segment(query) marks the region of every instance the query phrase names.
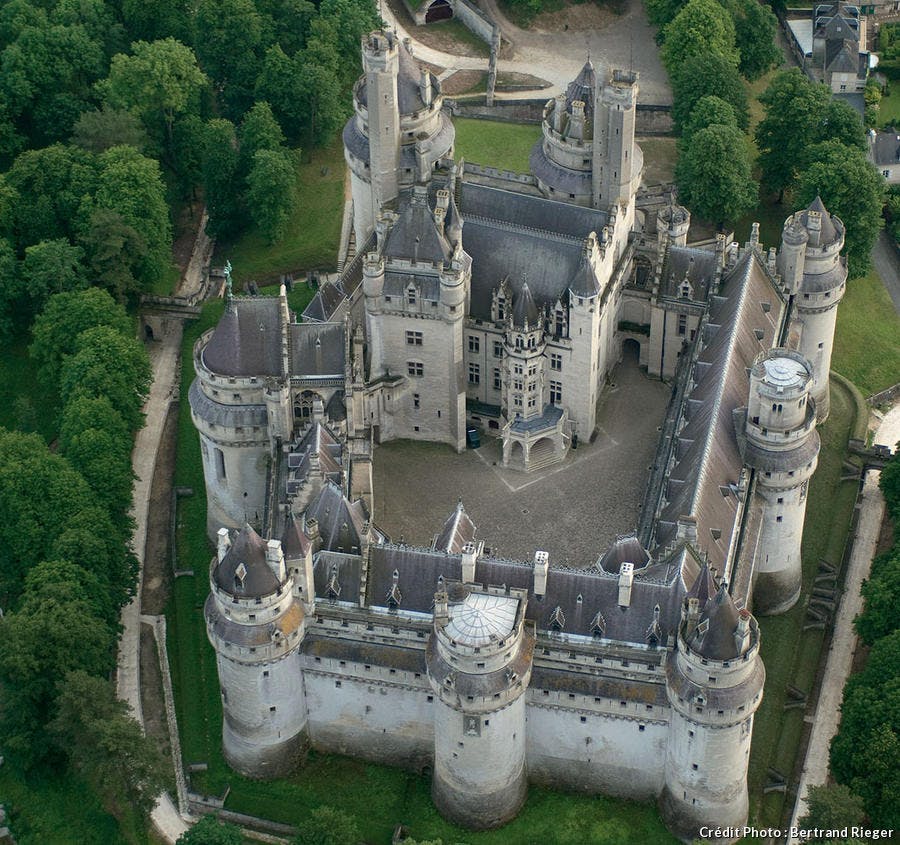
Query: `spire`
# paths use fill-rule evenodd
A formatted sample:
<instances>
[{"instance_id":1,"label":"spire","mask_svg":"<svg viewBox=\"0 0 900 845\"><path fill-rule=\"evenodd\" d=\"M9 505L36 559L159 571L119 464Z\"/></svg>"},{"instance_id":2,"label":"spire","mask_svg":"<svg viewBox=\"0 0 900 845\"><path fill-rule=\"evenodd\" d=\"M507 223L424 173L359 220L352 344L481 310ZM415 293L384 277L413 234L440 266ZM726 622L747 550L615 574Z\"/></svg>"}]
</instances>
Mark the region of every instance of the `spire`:
<instances>
[{"instance_id":1,"label":"spire","mask_svg":"<svg viewBox=\"0 0 900 845\"><path fill-rule=\"evenodd\" d=\"M524 328L537 325L539 321L539 311L530 291L526 280L524 280L521 290L515 301L512 316L514 326Z\"/></svg>"}]
</instances>

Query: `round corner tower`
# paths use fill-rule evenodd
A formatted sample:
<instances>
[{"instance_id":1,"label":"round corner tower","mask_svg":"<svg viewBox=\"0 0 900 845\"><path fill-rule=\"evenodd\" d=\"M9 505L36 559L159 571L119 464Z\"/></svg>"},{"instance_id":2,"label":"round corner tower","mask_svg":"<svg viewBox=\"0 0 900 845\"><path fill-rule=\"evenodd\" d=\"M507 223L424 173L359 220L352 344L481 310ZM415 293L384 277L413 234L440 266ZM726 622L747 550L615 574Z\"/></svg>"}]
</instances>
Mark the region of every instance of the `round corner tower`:
<instances>
[{"instance_id":1,"label":"round corner tower","mask_svg":"<svg viewBox=\"0 0 900 845\"><path fill-rule=\"evenodd\" d=\"M689 210L683 206L672 203L662 207L657 214L657 231L660 241L665 233L666 243L676 247L686 247L691 221L691 216Z\"/></svg>"},{"instance_id":2,"label":"round corner tower","mask_svg":"<svg viewBox=\"0 0 900 845\"><path fill-rule=\"evenodd\" d=\"M754 713L761 704L765 672L759 653L759 629L756 621L747 609L738 610L723 584L718 590L705 564L692 588L685 597L675 650L670 654L666 668L666 691L672 710L665 764L665 784L660 799L660 811L669 829L683 840L697 839L701 827L740 828L746 823L749 809L747 774ZM735 841L736 837L716 841Z\"/></svg>"},{"instance_id":3,"label":"round corner tower","mask_svg":"<svg viewBox=\"0 0 900 845\"><path fill-rule=\"evenodd\" d=\"M827 211L820 197L816 197L809 207L792 215L785 221L777 265L785 290L792 298L794 309L792 333L797 335L797 350L811 363L813 376L811 392L816 404L817 418L820 423L827 417L829 409L829 374L838 306L846 289L847 265L840 253L844 245L845 227L841 220Z\"/></svg>"},{"instance_id":4,"label":"round corner tower","mask_svg":"<svg viewBox=\"0 0 900 845\"><path fill-rule=\"evenodd\" d=\"M527 793L525 715L525 691L530 680L535 636L525 623L526 590L489 590L455 584L451 586L452 600L443 590L435 596L434 630L426 648L427 674L435 695L434 723L435 748L432 796L441 814L456 824L472 829L485 829L499 826L514 817L524 802Z\"/></svg>"},{"instance_id":5,"label":"round corner tower","mask_svg":"<svg viewBox=\"0 0 900 845\"><path fill-rule=\"evenodd\" d=\"M799 598L802 576L801 544L807 499L808 482L816 468L820 442L816 428L816 403L810 394L813 384L813 370L806 358L792 350L776 348L760 355L751 369L749 401L745 431L744 463L756 470L755 494L762 509L761 523L754 563L753 608L757 614L778 614L791 608Z\"/></svg>"},{"instance_id":6,"label":"round corner tower","mask_svg":"<svg viewBox=\"0 0 900 845\"><path fill-rule=\"evenodd\" d=\"M354 86L354 114L346 124L343 133L345 157L350 171L356 242L361 249L373 231L380 211L398 197L400 190L422 181L427 181L436 162L453 154L455 131L449 116L442 111L443 98L439 81L428 70L419 66L408 43L402 43L395 32L380 29L362 37L362 57L364 74Z\"/></svg>"},{"instance_id":7,"label":"round corner tower","mask_svg":"<svg viewBox=\"0 0 900 845\"><path fill-rule=\"evenodd\" d=\"M207 633L216 655L223 710L223 752L228 765L243 775L254 778L282 777L296 767L304 750L307 713L298 655L305 630L305 613L285 562L280 540L265 541L247 525L232 542L227 528L218 532L218 549L210 568L211 591L205 605Z\"/></svg>"}]
</instances>

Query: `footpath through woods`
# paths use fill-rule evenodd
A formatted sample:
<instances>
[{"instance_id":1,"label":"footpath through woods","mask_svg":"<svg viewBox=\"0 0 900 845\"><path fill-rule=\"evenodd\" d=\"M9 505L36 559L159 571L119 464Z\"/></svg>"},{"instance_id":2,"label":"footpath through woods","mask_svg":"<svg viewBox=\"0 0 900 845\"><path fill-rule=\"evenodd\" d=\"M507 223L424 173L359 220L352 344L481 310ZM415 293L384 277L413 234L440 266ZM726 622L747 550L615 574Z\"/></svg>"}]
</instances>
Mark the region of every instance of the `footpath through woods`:
<instances>
[{"instance_id":1,"label":"footpath through woods","mask_svg":"<svg viewBox=\"0 0 900 845\"><path fill-rule=\"evenodd\" d=\"M140 565L136 595L130 604L123 608L121 619L123 631L119 644L117 667L117 696L129 704L135 717L143 727L140 675L140 638L141 614L140 601L151 486L157 454L169 406L178 384L179 362L183 325L180 319L172 318L165 321L163 335L147 345L153 372L153 383L144 409L145 425L137 434L132 455L132 466L135 476L132 514L135 524L133 548ZM204 210L190 261L175 293L179 296L188 297L200 291L212 245L205 232L206 214ZM159 799L151 815L154 826L167 842L172 843L189 827L165 792Z\"/></svg>"},{"instance_id":2,"label":"footpath through woods","mask_svg":"<svg viewBox=\"0 0 900 845\"><path fill-rule=\"evenodd\" d=\"M875 552L884 513L884 500L878 485L881 471L871 470L866 473L859 504L859 517L840 604L835 616L834 628L820 693L813 719L812 730L798 789L798 795L790 825L794 829L807 811L806 797L810 786L824 785L828 780L830 744L839 727L841 704L844 686L850 674L858 638L852 622L862 610L863 601L860 591L862 583L868 576ZM894 448L900 438L900 402L881 419L873 442ZM791 843L800 841L792 836Z\"/></svg>"}]
</instances>

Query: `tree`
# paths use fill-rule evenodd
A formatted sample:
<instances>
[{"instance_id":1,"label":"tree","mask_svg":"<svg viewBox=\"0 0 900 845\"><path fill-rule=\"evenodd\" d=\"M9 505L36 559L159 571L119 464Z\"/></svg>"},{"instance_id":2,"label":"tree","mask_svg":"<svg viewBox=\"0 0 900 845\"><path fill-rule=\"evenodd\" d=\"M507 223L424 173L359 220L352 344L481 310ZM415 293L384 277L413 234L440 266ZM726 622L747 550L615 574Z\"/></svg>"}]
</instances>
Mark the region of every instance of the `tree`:
<instances>
[{"instance_id":1,"label":"tree","mask_svg":"<svg viewBox=\"0 0 900 845\"><path fill-rule=\"evenodd\" d=\"M714 55L709 57L695 56L688 59L681 68L681 72L672 79L674 97L673 108L673 118L677 126L683 127L697 102L705 96L716 96L728 103L734 110L739 128L745 130L749 124L749 111L746 86L736 68L723 57Z\"/></svg>"},{"instance_id":2,"label":"tree","mask_svg":"<svg viewBox=\"0 0 900 845\"><path fill-rule=\"evenodd\" d=\"M166 785L165 766L162 755L154 741L145 735L137 721L129 715L127 703L116 698L111 682L83 671L68 672L61 684L56 716L49 727L60 748L67 753L71 766L89 782L100 796L106 808L119 819L132 807L146 819Z\"/></svg>"},{"instance_id":3,"label":"tree","mask_svg":"<svg viewBox=\"0 0 900 845\"><path fill-rule=\"evenodd\" d=\"M91 214L87 230L79 240L86 251L88 264L97 285L109 291L121 302L127 297L138 293L144 287L138 277L146 280L147 270L148 245L144 237L132 226L127 224L119 212L100 207Z\"/></svg>"},{"instance_id":4,"label":"tree","mask_svg":"<svg viewBox=\"0 0 900 845\"><path fill-rule=\"evenodd\" d=\"M881 638L890 634L900 626L900 621L897 616L897 607L900 602L900 547L895 546L893 550L877 557L873 562L870 577L862 584L861 593L865 601L864 609L854 622L858 634L866 644L871 645Z\"/></svg>"},{"instance_id":5,"label":"tree","mask_svg":"<svg viewBox=\"0 0 900 845\"><path fill-rule=\"evenodd\" d=\"M248 192L247 199L251 215L257 227L269 243L276 243L283 238L285 228L296 202L296 171L291 156L285 151L260 150L254 156L252 168L248 176Z\"/></svg>"},{"instance_id":6,"label":"tree","mask_svg":"<svg viewBox=\"0 0 900 845\"><path fill-rule=\"evenodd\" d=\"M311 61L307 61L298 54L299 65L297 77L298 94L303 117L300 127L302 135L310 146L319 146L331 138L345 119L346 109L339 78L330 67Z\"/></svg>"},{"instance_id":7,"label":"tree","mask_svg":"<svg viewBox=\"0 0 900 845\"><path fill-rule=\"evenodd\" d=\"M675 175L679 190L679 198L695 213L701 217L721 224L727 221L734 221L756 205L758 196L758 187L752 177L750 154L746 137L737 128L721 125L713 125L695 132L679 157Z\"/></svg>"},{"instance_id":8,"label":"tree","mask_svg":"<svg viewBox=\"0 0 900 845\"><path fill-rule=\"evenodd\" d=\"M113 108L132 109L142 116L149 131L153 132L162 127L167 149L171 152L174 120L177 116L197 108L201 90L207 86L208 80L199 67L192 49L171 37L151 42L139 41L132 44L132 56L121 54L113 57L108 77L102 88L108 102Z\"/></svg>"},{"instance_id":9,"label":"tree","mask_svg":"<svg viewBox=\"0 0 900 845\"><path fill-rule=\"evenodd\" d=\"M645 0L644 6L649 20L651 24L661 29L667 24L672 21L685 4L684 0Z\"/></svg>"},{"instance_id":10,"label":"tree","mask_svg":"<svg viewBox=\"0 0 900 845\"><path fill-rule=\"evenodd\" d=\"M264 29L263 44L277 43L288 55L292 55L304 47L311 23L317 12L316 6L308 0L257 0L256 6L264 16Z\"/></svg>"},{"instance_id":11,"label":"tree","mask_svg":"<svg viewBox=\"0 0 900 845\"><path fill-rule=\"evenodd\" d=\"M42 149L26 151L17 157L5 177L7 185L15 190L18 198L14 217L19 249L39 241L66 237L74 241L84 198L93 194L96 183L96 163L91 154L77 147L56 144Z\"/></svg>"},{"instance_id":12,"label":"tree","mask_svg":"<svg viewBox=\"0 0 900 845\"><path fill-rule=\"evenodd\" d=\"M319 5L319 14L312 21L306 47L309 54L317 56L316 62L323 66L332 65L332 69L338 74L341 90L348 91L360 73L360 43L362 36L380 25L376 6L369 0L323 0Z\"/></svg>"},{"instance_id":13,"label":"tree","mask_svg":"<svg viewBox=\"0 0 900 845\"><path fill-rule=\"evenodd\" d=\"M798 826L805 829L827 829L838 830L848 826L861 825L865 819L865 812L862 799L843 784L812 786L807 790L807 812L798 822Z\"/></svg>"},{"instance_id":14,"label":"tree","mask_svg":"<svg viewBox=\"0 0 900 845\"><path fill-rule=\"evenodd\" d=\"M784 191L794 186L798 170L807 159L810 140L820 138L821 122L832 95L826 85L811 83L797 67L777 74L759 99L765 108L766 115L756 128L755 136L759 153L758 162L762 172L762 182L768 189L779 192L779 203L783 198Z\"/></svg>"},{"instance_id":15,"label":"tree","mask_svg":"<svg viewBox=\"0 0 900 845\"><path fill-rule=\"evenodd\" d=\"M81 26L91 40L101 45L106 58L110 58L115 54L125 51L129 42L124 26L117 22L110 6L102 0L59 0L50 13L51 22L67 26Z\"/></svg>"},{"instance_id":16,"label":"tree","mask_svg":"<svg viewBox=\"0 0 900 845\"><path fill-rule=\"evenodd\" d=\"M235 119L252 104L255 79L259 72L262 56L263 20L253 0L200 0L195 15L195 43L198 57L204 69L212 78L222 92L228 114Z\"/></svg>"},{"instance_id":17,"label":"tree","mask_svg":"<svg viewBox=\"0 0 900 845\"><path fill-rule=\"evenodd\" d=\"M29 350L30 357L38 366L41 378L51 382L54 390L58 390L62 361L76 351L76 340L82 331L99 326L106 326L125 337L132 334L131 323L124 309L105 291L98 288L89 288L82 291L57 294L51 297L42 313L36 319L32 329L33 340Z\"/></svg>"},{"instance_id":18,"label":"tree","mask_svg":"<svg viewBox=\"0 0 900 845\"><path fill-rule=\"evenodd\" d=\"M142 345L132 337L126 337L106 326L99 326L82 332L76 339L74 353L62 362L60 390L62 401L66 404L77 396L106 396L119 411L131 430L137 430L143 423L141 408L148 394L152 380L152 373L147 355Z\"/></svg>"},{"instance_id":19,"label":"tree","mask_svg":"<svg viewBox=\"0 0 900 845\"><path fill-rule=\"evenodd\" d=\"M18 273L18 268L14 250L8 238L0 238L0 337L11 335L15 330L17 323L17 309L22 296Z\"/></svg>"},{"instance_id":20,"label":"tree","mask_svg":"<svg viewBox=\"0 0 900 845\"><path fill-rule=\"evenodd\" d=\"M731 7L734 17L736 37L736 45L740 54L739 71L747 79L753 82L782 60L782 55L777 41L778 21L769 6L761 4L756 0L729 0L725 8Z\"/></svg>"},{"instance_id":21,"label":"tree","mask_svg":"<svg viewBox=\"0 0 900 845\"><path fill-rule=\"evenodd\" d=\"M705 96L698 101L683 129L681 138L682 144L687 144L694 133L708 126L717 124L737 128L737 119L733 107L727 102L716 96Z\"/></svg>"},{"instance_id":22,"label":"tree","mask_svg":"<svg viewBox=\"0 0 900 845\"><path fill-rule=\"evenodd\" d=\"M881 473L879 485L885 499L888 510L894 520L900 520L900 452L895 451L894 455L887 463Z\"/></svg>"},{"instance_id":23,"label":"tree","mask_svg":"<svg viewBox=\"0 0 900 845\"><path fill-rule=\"evenodd\" d=\"M293 841L292 845L356 845L360 840L360 834L355 820L343 812L327 806L321 806L311 812L301 831Z\"/></svg>"},{"instance_id":24,"label":"tree","mask_svg":"<svg viewBox=\"0 0 900 845\"><path fill-rule=\"evenodd\" d=\"M0 430L0 512L5 516L0 522L0 607L8 609L18 601L27 572L40 561L62 557L54 552L54 543L80 511L89 509L90 491L84 480L63 457L51 453L38 435Z\"/></svg>"},{"instance_id":25,"label":"tree","mask_svg":"<svg viewBox=\"0 0 900 845\"><path fill-rule=\"evenodd\" d=\"M845 101L833 98L825 106L820 120L818 133L814 140L818 142L831 140L838 141L846 146L856 148L864 152L868 152L868 145L864 126L857 111Z\"/></svg>"},{"instance_id":26,"label":"tree","mask_svg":"<svg viewBox=\"0 0 900 845\"><path fill-rule=\"evenodd\" d=\"M191 31L189 9L189 4L184 0L155 0L151 4L144 0L122 0L121 4L123 21L129 36L132 40L152 41L168 37L173 37L185 42L189 40Z\"/></svg>"},{"instance_id":27,"label":"tree","mask_svg":"<svg viewBox=\"0 0 900 845\"><path fill-rule=\"evenodd\" d=\"M142 152L148 146L148 137L138 117L130 111L111 108L105 104L101 109L96 109L83 112L75 123L72 138L74 144L92 153L99 153L116 146L131 146Z\"/></svg>"},{"instance_id":28,"label":"tree","mask_svg":"<svg viewBox=\"0 0 900 845\"><path fill-rule=\"evenodd\" d=\"M234 126L226 119L211 120L207 125L203 147L203 160L202 164L203 182L209 218L207 228L211 236L218 238L236 234L242 225L241 200L238 183L238 156Z\"/></svg>"},{"instance_id":29,"label":"tree","mask_svg":"<svg viewBox=\"0 0 900 845\"><path fill-rule=\"evenodd\" d=\"M79 247L73 246L64 237L52 240L42 241L26 248L24 259L19 270L20 290L27 303L28 311L33 314L41 310L50 296L57 293L83 290L89 286L86 270L83 265L84 251Z\"/></svg>"},{"instance_id":30,"label":"tree","mask_svg":"<svg viewBox=\"0 0 900 845\"><path fill-rule=\"evenodd\" d=\"M246 113L240 127L239 136L239 169L244 175L248 174L252 168L255 154L261 150L279 151L283 149L285 138L280 126L274 116L268 103L264 101L259 101Z\"/></svg>"},{"instance_id":31,"label":"tree","mask_svg":"<svg viewBox=\"0 0 900 845\"><path fill-rule=\"evenodd\" d=\"M212 816L205 816L177 839L176 845L243 845L243 836L239 827L223 822Z\"/></svg>"},{"instance_id":32,"label":"tree","mask_svg":"<svg viewBox=\"0 0 900 845\"><path fill-rule=\"evenodd\" d=\"M881 176L867 160L864 152L844 145L837 141L829 141L817 145L809 151L810 164L798 177L797 200L802 205L807 205L819 194L827 209L843 221L846 227L845 250L851 277L856 277L865 273L870 263L870 253L883 222L881 212L884 196L884 182Z\"/></svg>"},{"instance_id":33,"label":"tree","mask_svg":"<svg viewBox=\"0 0 900 845\"><path fill-rule=\"evenodd\" d=\"M740 57L735 46L735 27L730 15L714 0L690 0L664 29L665 42L660 52L660 56L671 77L676 79L683 71L682 65L691 57L718 55L736 67Z\"/></svg>"},{"instance_id":34,"label":"tree","mask_svg":"<svg viewBox=\"0 0 900 845\"><path fill-rule=\"evenodd\" d=\"M93 612L90 602L82 595L75 593L60 595L57 585L41 581L25 593L20 608L0 618L0 684L3 706L0 716L0 729L4 738L4 749L24 767L29 768L46 759L54 748L45 728L53 714L59 683L68 671L81 669L92 675L104 675L113 667L115 638L109 626Z\"/></svg>"}]
</instances>

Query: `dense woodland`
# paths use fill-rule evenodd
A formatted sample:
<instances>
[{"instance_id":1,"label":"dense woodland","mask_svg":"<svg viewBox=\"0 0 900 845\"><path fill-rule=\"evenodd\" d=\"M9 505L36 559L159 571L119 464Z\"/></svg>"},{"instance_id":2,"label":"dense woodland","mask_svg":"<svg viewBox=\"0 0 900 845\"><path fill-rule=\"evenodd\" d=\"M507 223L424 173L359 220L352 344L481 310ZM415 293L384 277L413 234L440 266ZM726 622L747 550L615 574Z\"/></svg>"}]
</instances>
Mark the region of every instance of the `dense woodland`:
<instances>
[{"instance_id":1,"label":"dense woodland","mask_svg":"<svg viewBox=\"0 0 900 845\"><path fill-rule=\"evenodd\" d=\"M143 291L164 291L172 278L172 228L183 208L202 199L209 208L211 234L234 237L251 221L274 242L296 198L296 161L300 154L333 137L349 107L349 89L359 72L359 38L378 21L371 0L204 0L194 4L176 0L11 0L0 9L0 334L6 340L30 337L29 356L37 368L35 390L58 398L52 449L39 435L0 429L0 732L5 761L30 777L65 769L94 789L105 809L119 818L148 813L168 778L159 752L116 698L112 683L121 609L136 592L137 563L131 547L131 450L152 378L149 363L127 310ZM15 414L27 430L36 413L28 398L19 398Z\"/></svg>"}]
</instances>

